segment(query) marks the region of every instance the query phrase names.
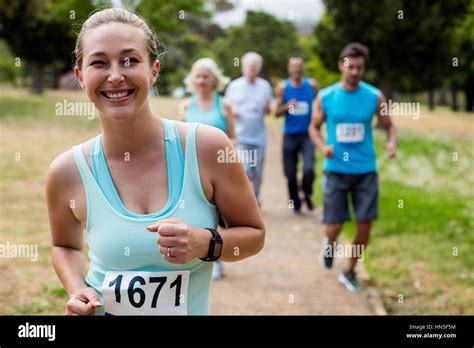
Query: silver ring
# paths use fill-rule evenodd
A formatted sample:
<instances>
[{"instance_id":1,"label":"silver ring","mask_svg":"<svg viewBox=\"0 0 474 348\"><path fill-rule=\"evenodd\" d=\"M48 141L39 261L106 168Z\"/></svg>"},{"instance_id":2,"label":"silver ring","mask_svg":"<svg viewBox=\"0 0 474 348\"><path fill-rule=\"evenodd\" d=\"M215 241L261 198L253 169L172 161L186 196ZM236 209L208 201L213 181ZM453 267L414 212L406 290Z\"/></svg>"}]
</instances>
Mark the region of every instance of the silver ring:
<instances>
[{"instance_id":1,"label":"silver ring","mask_svg":"<svg viewBox=\"0 0 474 348\"><path fill-rule=\"evenodd\" d=\"M168 247L167 253L167 257L170 257L170 252L172 247Z\"/></svg>"}]
</instances>

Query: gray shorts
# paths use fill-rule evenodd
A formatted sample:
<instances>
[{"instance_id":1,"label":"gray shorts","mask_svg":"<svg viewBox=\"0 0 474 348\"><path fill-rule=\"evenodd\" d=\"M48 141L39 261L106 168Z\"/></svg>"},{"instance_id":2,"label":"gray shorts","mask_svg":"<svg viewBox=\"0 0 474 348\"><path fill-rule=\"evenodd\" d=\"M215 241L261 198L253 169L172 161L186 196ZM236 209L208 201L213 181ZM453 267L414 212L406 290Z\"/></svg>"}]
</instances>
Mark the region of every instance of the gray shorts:
<instances>
[{"instance_id":1,"label":"gray shorts","mask_svg":"<svg viewBox=\"0 0 474 348\"><path fill-rule=\"evenodd\" d=\"M377 219L378 215L378 174L373 172L362 174L346 174L330 172L325 172L322 181L324 197L324 201L322 217L322 222L329 224L339 224L351 220L348 201L349 193L351 194L353 208L355 213L356 221L371 221Z\"/></svg>"}]
</instances>

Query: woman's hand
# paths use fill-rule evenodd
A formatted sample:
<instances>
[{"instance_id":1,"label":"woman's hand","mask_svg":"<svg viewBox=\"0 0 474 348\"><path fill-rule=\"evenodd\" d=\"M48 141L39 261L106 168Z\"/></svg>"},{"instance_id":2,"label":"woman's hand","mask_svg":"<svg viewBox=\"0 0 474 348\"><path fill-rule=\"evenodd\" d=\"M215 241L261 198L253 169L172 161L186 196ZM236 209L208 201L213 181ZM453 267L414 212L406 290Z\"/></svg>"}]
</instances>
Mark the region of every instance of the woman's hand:
<instances>
[{"instance_id":1,"label":"woman's hand","mask_svg":"<svg viewBox=\"0 0 474 348\"><path fill-rule=\"evenodd\" d=\"M96 309L102 306L99 300L97 293L93 288L89 287L85 287L76 291L71 295L67 303L66 308L66 315L71 315L86 316L93 315Z\"/></svg>"},{"instance_id":2,"label":"woman's hand","mask_svg":"<svg viewBox=\"0 0 474 348\"><path fill-rule=\"evenodd\" d=\"M196 229L189 226L176 218L162 219L155 224L147 227L150 232L158 232L159 236L157 240L159 247L159 251L168 262L178 264L184 264L196 258L205 258L208 254L209 245L212 233L205 229Z\"/></svg>"}]
</instances>

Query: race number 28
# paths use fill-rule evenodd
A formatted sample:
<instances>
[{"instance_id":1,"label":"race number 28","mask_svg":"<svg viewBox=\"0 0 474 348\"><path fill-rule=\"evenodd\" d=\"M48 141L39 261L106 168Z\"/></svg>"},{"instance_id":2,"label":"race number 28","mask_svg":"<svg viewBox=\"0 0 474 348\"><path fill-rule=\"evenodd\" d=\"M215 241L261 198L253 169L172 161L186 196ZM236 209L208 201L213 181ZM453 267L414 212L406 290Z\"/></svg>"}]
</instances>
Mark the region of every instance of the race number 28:
<instances>
[{"instance_id":1,"label":"race number 28","mask_svg":"<svg viewBox=\"0 0 474 348\"><path fill-rule=\"evenodd\" d=\"M129 315L137 314L144 315L156 315L187 314L187 300L186 302L189 279L189 271L178 271L174 272L108 272L104 280L102 292L104 298L105 310L108 314Z\"/></svg>"}]
</instances>

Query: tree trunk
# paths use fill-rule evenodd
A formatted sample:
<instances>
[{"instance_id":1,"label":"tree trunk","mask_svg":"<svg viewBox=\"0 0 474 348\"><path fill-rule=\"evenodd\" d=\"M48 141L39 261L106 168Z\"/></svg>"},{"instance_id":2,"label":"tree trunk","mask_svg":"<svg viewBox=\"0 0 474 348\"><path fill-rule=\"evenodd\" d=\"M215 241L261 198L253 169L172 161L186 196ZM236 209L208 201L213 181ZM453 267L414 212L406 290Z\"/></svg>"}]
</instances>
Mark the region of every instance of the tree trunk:
<instances>
[{"instance_id":1,"label":"tree trunk","mask_svg":"<svg viewBox=\"0 0 474 348\"><path fill-rule=\"evenodd\" d=\"M474 88L470 87L467 87L464 91L465 96L466 94L466 111L469 112L474 112Z\"/></svg>"},{"instance_id":2,"label":"tree trunk","mask_svg":"<svg viewBox=\"0 0 474 348\"><path fill-rule=\"evenodd\" d=\"M428 98L428 102L429 110L434 110L435 106L435 93L433 89L430 89L429 92Z\"/></svg>"},{"instance_id":3,"label":"tree trunk","mask_svg":"<svg viewBox=\"0 0 474 348\"><path fill-rule=\"evenodd\" d=\"M448 90L445 84L444 83L439 91L438 101L438 105L445 106L449 105L448 104Z\"/></svg>"},{"instance_id":4,"label":"tree trunk","mask_svg":"<svg viewBox=\"0 0 474 348\"><path fill-rule=\"evenodd\" d=\"M459 106L457 96L457 89L456 85L453 84L451 87L451 100L452 98L451 108L453 111L457 111L459 110Z\"/></svg>"},{"instance_id":5,"label":"tree trunk","mask_svg":"<svg viewBox=\"0 0 474 348\"><path fill-rule=\"evenodd\" d=\"M468 80L466 84L464 89L466 104L466 112L474 112L474 79L470 79L470 81Z\"/></svg>"},{"instance_id":6,"label":"tree trunk","mask_svg":"<svg viewBox=\"0 0 474 348\"><path fill-rule=\"evenodd\" d=\"M393 89L391 80L388 78L385 77L380 80L380 88L384 94L387 100L388 102L388 100L393 98Z\"/></svg>"},{"instance_id":7,"label":"tree trunk","mask_svg":"<svg viewBox=\"0 0 474 348\"><path fill-rule=\"evenodd\" d=\"M36 62L32 62L31 69L32 67L32 74L31 91L36 94L40 94L42 93L43 85L43 72L44 66L40 63Z\"/></svg>"},{"instance_id":8,"label":"tree trunk","mask_svg":"<svg viewBox=\"0 0 474 348\"><path fill-rule=\"evenodd\" d=\"M55 65L54 64L53 71L53 86L51 86L55 89L58 89L59 87L60 79L62 75L62 71L59 66Z\"/></svg>"}]
</instances>

